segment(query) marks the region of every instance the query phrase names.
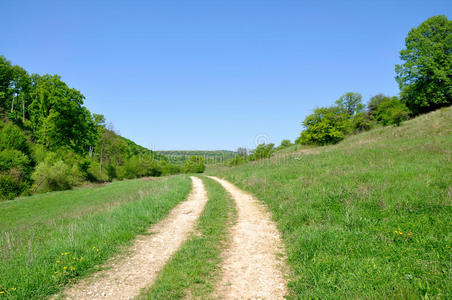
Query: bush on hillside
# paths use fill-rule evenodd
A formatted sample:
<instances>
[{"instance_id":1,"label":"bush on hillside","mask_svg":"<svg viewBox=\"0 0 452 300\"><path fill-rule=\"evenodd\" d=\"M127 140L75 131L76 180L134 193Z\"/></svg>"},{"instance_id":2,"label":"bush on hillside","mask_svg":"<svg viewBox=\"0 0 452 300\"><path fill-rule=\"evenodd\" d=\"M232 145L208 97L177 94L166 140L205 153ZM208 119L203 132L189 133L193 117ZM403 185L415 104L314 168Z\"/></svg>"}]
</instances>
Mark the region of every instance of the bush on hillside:
<instances>
[{"instance_id":1,"label":"bush on hillside","mask_svg":"<svg viewBox=\"0 0 452 300\"><path fill-rule=\"evenodd\" d=\"M244 156L240 155L236 155L236 156L227 161L227 165L230 166L235 166L240 165L246 162L246 158Z\"/></svg>"},{"instance_id":2,"label":"bush on hillside","mask_svg":"<svg viewBox=\"0 0 452 300\"><path fill-rule=\"evenodd\" d=\"M70 167L61 160L55 161L55 162L51 159L47 159L40 163L39 163L32 175L32 178L34 182L33 188L33 192L45 192L63 190L69 189L82 183L83 176L76 166Z\"/></svg>"},{"instance_id":3,"label":"bush on hillside","mask_svg":"<svg viewBox=\"0 0 452 300\"><path fill-rule=\"evenodd\" d=\"M396 98L386 101L382 102L377 110L376 115L376 119L381 122L381 124L385 126L389 125L393 125L400 126L401 122L409 118L409 110L407 106L401 101Z\"/></svg>"},{"instance_id":4,"label":"bush on hillside","mask_svg":"<svg viewBox=\"0 0 452 300\"><path fill-rule=\"evenodd\" d=\"M28 191L29 186L31 181L30 178L31 169L30 164L30 159L20 151L13 149L6 149L0 152L0 200L11 199Z\"/></svg>"},{"instance_id":5,"label":"bush on hillside","mask_svg":"<svg viewBox=\"0 0 452 300\"><path fill-rule=\"evenodd\" d=\"M251 161L257 160L265 158L269 158L275 151L274 144L272 143L267 144L263 143L257 146L256 149L252 150L251 153L248 158Z\"/></svg>"},{"instance_id":6,"label":"bush on hillside","mask_svg":"<svg viewBox=\"0 0 452 300\"><path fill-rule=\"evenodd\" d=\"M293 145L289 139L285 139L283 140L282 140L280 145L277 148L277 150L279 150L287 148Z\"/></svg>"},{"instance_id":7,"label":"bush on hillside","mask_svg":"<svg viewBox=\"0 0 452 300\"><path fill-rule=\"evenodd\" d=\"M0 150L9 149L14 149L20 151L29 157L30 153L30 147L26 137L22 131L18 126L8 123L3 126L0 131Z\"/></svg>"},{"instance_id":8,"label":"bush on hillside","mask_svg":"<svg viewBox=\"0 0 452 300\"><path fill-rule=\"evenodd\" d=\"M205 165L204 158L201 156L191 156L189 160L185 162L183 170L184 170L184 173L203 173L205 169Z\"/></svg>"},{"instance_id":9,"label":"bush on hillside","mask_svg":"<svg viewBox=\"0 0 452 300\"><path fill-rule=\"evenodd\" d=\"M301 134L297 142L303 144L314 144L321 145L334 144L344 139L345 136L350 126L349 115L342 107L337 106L323 107L315 109L313 114L306 117L302 124L306 128Z\"/></svg>"},{"instance_id":10,"label":"bush on hillside","mask_svg":"<svg viewBox=\"0 0 452 300\"><path fill-rule=\"evenodd\" d=\"M375 122L372 119L369 113L367 112L360 112L353 116L350 120L350 132L357 133L364 131L370 130L374 125Z\"/></svg>"}]
</instances>

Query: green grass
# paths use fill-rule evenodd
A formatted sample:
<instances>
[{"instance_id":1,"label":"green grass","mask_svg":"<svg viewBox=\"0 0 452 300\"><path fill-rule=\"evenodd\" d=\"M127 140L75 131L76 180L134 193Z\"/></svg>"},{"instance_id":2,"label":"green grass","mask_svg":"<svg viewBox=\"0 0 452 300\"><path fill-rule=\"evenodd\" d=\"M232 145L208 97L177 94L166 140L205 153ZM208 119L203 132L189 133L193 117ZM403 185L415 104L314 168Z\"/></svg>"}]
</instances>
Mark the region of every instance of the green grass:
<instances>
[{"instance_id":1,"label":"green grass","mask_svg":"<svg viewBox=\"0 0 452 300\"><path fill-rule=\"evenodd\" d=\"M416 118L397 127L379 128L348 138L338 145L298 151L288 155L235 167L209 168L208 173L226 178L244 189L253 193L270 208L281 232L287 251L289 264L294 274L289 284L292 297L297 298L445 298L452 298L452 108L447 108Z\"/></svg>"},{"instance_id":2,"label":"green grass","mask_svg":"<svg viewBox=\"0 0 452 300\"><path fill-rule=\"evenodd\" d=\"M223 188L216 182L203 176L203 180L206 186L209 198L204 210L198 221L196 232L182 246L165 266L153 286L141 296L145 299L180 299L185 297L207 299L212 292L214 285L219 273L220 255L226 241L227 235L227 229L235 215L235 209L234 202Z\"/></svg>"},{"instance_id":3,"label":"green grass","mask_svg":"<svg viewBox=\"0 0 452 300\"><path fill-rule=\"evenodd\" d=\"M3 292L0 296L20 299L43 298L57 292L64 286L80 276L86 275L95 270L97 266L116 253L121 250L121 246L128 245L137 234L145 232L149 225L158 222L177 204L186 198L191 188L189 177L181 175L150 180L132 180L112 183L101 188L83 188L75 190L37 195L0 203L0 285Z\"/></svg>"}]
</instances>

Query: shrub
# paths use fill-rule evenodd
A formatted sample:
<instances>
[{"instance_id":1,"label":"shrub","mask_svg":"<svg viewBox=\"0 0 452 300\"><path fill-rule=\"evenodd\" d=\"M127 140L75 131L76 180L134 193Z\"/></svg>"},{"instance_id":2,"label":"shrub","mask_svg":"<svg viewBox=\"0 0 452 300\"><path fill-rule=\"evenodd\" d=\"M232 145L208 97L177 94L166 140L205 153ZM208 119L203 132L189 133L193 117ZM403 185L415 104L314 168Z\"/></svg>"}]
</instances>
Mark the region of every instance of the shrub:
<instances>
[{"instance_id":1,"label":"shrub","mask_svg":"<svg viewBox=\"0 0 452 300\"><path fill-rule=\"evenodd\" d=\"M290 147L292 144L290 140L288 139L284 139L283 141L282 139L280 146L277 147L277 149L284 149Z\"/></svg>"},{"instance_id":2,"label":"shrub","mask_svg":"<svg viewBox=\"0 0 452 300\"><path fill-rule=\"evenodd\" d=\"M184 167L184 173L200 173L204 172L205 168L204 158L200 156L191 156L190 159L185 162Z\"/></svg>"},{"instance_id":3,"label":"shrub","mask_svg":"<svg viewBox=\"0 0 452 300\"><path fill-rule=\"evenodd\" d=\"M39 163L32 175L32 178L34 181L33 191L42 192L54 191L61 190L69 189L81 183L82 181L82 174L75 165L72 169L61 160L54 162L53 163L51 159L47 159L43 162Z\"/></svg>"},{"instance_id":4,"label":"shrub","mask_svg":"<svg viewBox=\"0 0 452 300\"><path fill-rule=\"evenodd\" d=\"M18 181L16 176L8 174L4 174L0 173L0 200L5 200L12 199L19 195L26 193L29 187L29 184L25 182L19 180Z\"/></svg>"},{"instance_id":5,"label":"shrub","mask_svg":"<svg viewBox=\"0 0 452 300\"><path fill-rule=\"evenodd\" d=\"M314 113L306 117L302 124L306 128L301 134L297 142L301 144L315 144L319 145L334 144L342 140L345 136L350 126L350 121L348 112L344 110L344 108L340 106L334 106L330 107L323 107L315 109Z\"/></svg>"},{"instance_id":6,"label":"shrub","mask_svg":"<svg viewBox=\"0 0 452 300\"><path fill-rule=\"evenodd\" d=\"M245 156L239 155L234 156L234 157L227 161L227 165L230 166L234 166L242 164L246 162Z\"/></svg>"},{"instance_id":7,"label":"shrub","mask_svg":"<svg viewBox=\"0 0 452 300\"><path fill-rule=\"evenodd\" d=\"M31 170L30 159L20 151L13 149L6 149L0 152L0 200L11 199L27 191L30 184L30 176Z\"/></svg>"},{"instance_id":8,"label":"shrub","mask_svg":"<svg viewBox=\"0 0 452 300\"><path fill-rule=\"evenodd\" d=\"M371 118L370 114L366 112L360 112L353 116L350 121L350 131L356 133L369 130L373 127L374 123Z\"/></svg>"},{"instance_id":9,"label":"shrub","mask_svg":"<svg viewBox=\"0 0 452 300\"><path fill-rule=\"evenodd\" d=\"M377 110L376 115L376 119L381 122L383 126L389 125L393 125L400 126L401 122L409 118L409 110L407 106L401 101L395 98L391 100L382 102Z\"/></svg>"},{"instance_id":10,"label":"shrub","mask_svg":"<svg viewBox=\"0 0 452 300\"><path fill-rule=\"evenodd\" d=\"M18 150L22 152L29 157L30 154L30 148L27 140L24 134L20 128L8 122L0 131L0 150L9 149L13 149Z\"/></svg>"},{"instance_id":11,"label":"shrub","mask_svg":"<svg viewBox=\"0 0 452 300\"><path fill-rule=\"evenodd\" d=\"M252 161L265 158L269 158L275 151L273 142L268 144L262 143L257 146L256 149L253 150L252 149L251 154L248 159Z\"/></svg>"},{"instance_id":12,"label":"shrub","mask_svg":"<svg viewBox=\"0 0 452 300\"><path fill-rule=\"evenodd\" d=\"M181 167L178 166L174 164L168 163L169 162L162 160L164 161L160 161L160 166L162 174L162 175L166 175L177 174L181 172Z\"/></svg>"}]
</instances>

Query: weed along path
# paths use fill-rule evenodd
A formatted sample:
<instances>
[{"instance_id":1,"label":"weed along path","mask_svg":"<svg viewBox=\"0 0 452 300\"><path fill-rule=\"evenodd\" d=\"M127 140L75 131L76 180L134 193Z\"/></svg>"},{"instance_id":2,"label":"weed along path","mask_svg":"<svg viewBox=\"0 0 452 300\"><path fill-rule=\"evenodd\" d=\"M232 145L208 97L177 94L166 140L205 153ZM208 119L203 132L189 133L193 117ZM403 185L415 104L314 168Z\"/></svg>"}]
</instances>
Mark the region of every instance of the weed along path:
<instances>
[{"instance_id":1,"label":"weed along path","mask_svg":"<svg viewBox=\"0 0 452 300\"><path fill-rule=\"evenodd\" d=\"M214 177L210 177L218 182L229 192L236 203L237 209L237 221L231 229L231 245L224 251L223 276L218 285L215 294L215 298L230 299L283 299L287 292L284 272L287 268L277 254L283 254L284 250L276 225L272 222L271 217L262 204L248 194L242 191L227 181Z\"/></svg>"},{"instance_id":2,"label":"weed along path","mask_svg":"<svg viewBox=\"0 0 452 300\"><path fill-rule=\"evenodd\" d=\"M140 294L141 289L149 286L156 279L158 272L189 236L208 199L202 180L192 176L192 190L187 200L175 207L165 219L151 227L149 231L150 235L144 235L137 238L131 248L131 254L124 257L120 256L106 263L105 270L98 272L89 278L83 280L71 287L63 293L63 298L70 299L131 299Z\"/></svg>"}]
</instances>

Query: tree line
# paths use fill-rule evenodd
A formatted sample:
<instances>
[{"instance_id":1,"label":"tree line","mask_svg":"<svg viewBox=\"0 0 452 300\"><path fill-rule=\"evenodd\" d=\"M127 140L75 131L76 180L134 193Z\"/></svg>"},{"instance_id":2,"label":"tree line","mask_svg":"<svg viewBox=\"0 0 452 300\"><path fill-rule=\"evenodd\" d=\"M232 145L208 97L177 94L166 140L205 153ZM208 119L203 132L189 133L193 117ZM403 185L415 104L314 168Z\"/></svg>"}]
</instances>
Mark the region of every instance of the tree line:
<instances>
[{"instance_id":1,"label":"tree line","mask_svg":"<svg viewBox=\"0 0 452 300\"><path fill-rule=\"evenodd\" d=\"M140 146L116 133L112 125L108 125L103 115L92 113L83 105L85 97L78 90L71 88L56 75L47 75L30 74L20 66L14 65L4 57L0 55L0 200L10 199L20 195L27 195L31 193L67 189L85 182L102 182L147 176L158 176L182 172L182 167L167 162L164 156Z\"/></svg>"},{"instance_id":2,"label":"tree line","mask_svg":"<svg viewBox=\"0 0 452 300\"><path fill-rule=\"evenodd\" d=\"M399 125L404 121L419 115L444 107L452 105L452 23L445 15L440 15L429 18L417 27L410 30L405 40L405 49L400 51L400 58L403 63L395 66L396 79L400 89L400 95L391 97L379 94L370 98L366 105L362 102L362 95L354 92L349 92L338 98L333 106L316 108L312 114L308 115L302 123L304 129L294 143L304 145L325 145L338 143L348 135L368 130L377 126ZM239 148L237 155L227 163L231 165L236 165L248 161L270 157L274 152L291 146L290 140L284 140L278 148L273 144L261 144L249 154L245 148Z\"/></svg>"}]
</instances>

